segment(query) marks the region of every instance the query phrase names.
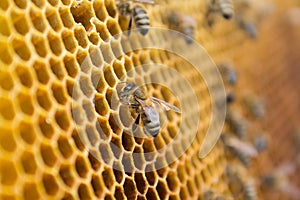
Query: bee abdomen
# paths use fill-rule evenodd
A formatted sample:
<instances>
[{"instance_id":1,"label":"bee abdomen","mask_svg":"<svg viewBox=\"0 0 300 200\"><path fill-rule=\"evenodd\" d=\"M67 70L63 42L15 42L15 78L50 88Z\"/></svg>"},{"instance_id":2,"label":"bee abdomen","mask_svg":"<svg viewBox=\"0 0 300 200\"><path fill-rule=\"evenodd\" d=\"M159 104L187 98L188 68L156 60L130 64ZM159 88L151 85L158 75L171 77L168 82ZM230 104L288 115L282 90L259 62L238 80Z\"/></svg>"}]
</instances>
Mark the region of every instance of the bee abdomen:
<instances>
[{"instance_id":1,"label":"bee abdomen","mask_svg":"<svg viewBox=\"0 0 300 200\"><path fill-rule=\"evenodd\" d=\"M190 26L186 26L188 27L184 27L183 30L184 34L185 34L189 37L185 37L185 39L187 43L187 44L191 44L193 42L194 34L194 28Z\"/></svg>"},{"instance_id":2,"label":"bee abdomen","mask_svg":"<svg viewBox=\"0 0 300 200\"><path fill-rule=\"evenodd\" d=\"M148 132L151 136L155 137L159 134L160 130L160 125L159 121L155 122L150 121L146 116L142 116L142 120L143 120L144 127L147 133Z\"/></svg>"},{"instance_id":3,"label":"bee abdomen","mask_svg":"<svg viewBox=\"0 0 300 200\"><path fill-rule=\"evenodd\" d=\"M227 19L228 19L232 18L234 11L233 4L232 0L219 0L219 3L220 9L224 18Z\"/></svg>"},{"instance_id":4,"label":"bee abdomen","mask_svg":"<svg viewBox=\"0 0 300 200\"><path fill-rule=\"evenodd\" d=\"M135 6L133 9L133 15L134 21L136 25L136 28L139 28L142 35L146 35L148 33L150 26L150 21L146 11L140 6Z\"/></svg>"}]
</instances>

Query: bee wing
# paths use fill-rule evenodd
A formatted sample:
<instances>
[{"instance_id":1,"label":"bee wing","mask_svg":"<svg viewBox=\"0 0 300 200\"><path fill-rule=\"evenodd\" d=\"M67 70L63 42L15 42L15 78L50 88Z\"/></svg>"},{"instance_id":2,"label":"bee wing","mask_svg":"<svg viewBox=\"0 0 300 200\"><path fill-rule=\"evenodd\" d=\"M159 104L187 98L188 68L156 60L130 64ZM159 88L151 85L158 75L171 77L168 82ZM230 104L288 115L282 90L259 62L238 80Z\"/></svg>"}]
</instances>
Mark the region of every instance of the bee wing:
<instances>
[{"instance_id":1,"label":"bee wing","mask_svg":"<svg viewBox=\"0 0 300 200\"><path fill-rule=\"evenodd\" d=\"M150 97L152 101L153 102L157 105L161 106L162 107L166 110L168 111L169 110L174 110L176 112L181 113L181 110L175 106L172 105L162 100L152 96L153 97Z\"/></svg>"}]
</instances>

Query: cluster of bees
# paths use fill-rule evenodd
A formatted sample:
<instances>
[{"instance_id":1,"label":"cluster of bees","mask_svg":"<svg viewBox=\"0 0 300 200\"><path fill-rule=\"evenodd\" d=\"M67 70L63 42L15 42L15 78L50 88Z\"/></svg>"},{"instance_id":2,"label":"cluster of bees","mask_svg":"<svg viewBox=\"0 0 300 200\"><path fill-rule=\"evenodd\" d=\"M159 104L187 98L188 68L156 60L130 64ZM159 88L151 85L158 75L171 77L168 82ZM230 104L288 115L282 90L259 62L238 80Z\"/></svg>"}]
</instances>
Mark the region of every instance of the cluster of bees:
<instances>
[{"instance_id":1,"label":"cluster of bees","mask_svg":"<svg viewBox=\"0 0 300 200\"><path fill-rule=\"evenodd\" d=\"M155 4L155 0L119 0L117 3L118 12L122 18L129 18L128 31L129 35L134 23L139 32L143 35L145 35L148 33L150 26L150 19L145 8L142 4ZM195 31L197 23L195 19L191 16L183 14L178 11L165 12L165 17L168 24L171 29L181 32L186 35L186 40L187 44L191 44L194 38ZM206 16L207 25L211 27L214 24L216 15L221 15L224 19L229 20L234 17L234 6L232 0L208 0L208 8ZM250 20L243 16L243 11L235 17L235 20L239 26L241 28L246 31L246 32L250 38L256 38L257 32L255 24ZM247 10L250 6L250 0L241 0L243 5Z\"/></svg>"}]
</instances>

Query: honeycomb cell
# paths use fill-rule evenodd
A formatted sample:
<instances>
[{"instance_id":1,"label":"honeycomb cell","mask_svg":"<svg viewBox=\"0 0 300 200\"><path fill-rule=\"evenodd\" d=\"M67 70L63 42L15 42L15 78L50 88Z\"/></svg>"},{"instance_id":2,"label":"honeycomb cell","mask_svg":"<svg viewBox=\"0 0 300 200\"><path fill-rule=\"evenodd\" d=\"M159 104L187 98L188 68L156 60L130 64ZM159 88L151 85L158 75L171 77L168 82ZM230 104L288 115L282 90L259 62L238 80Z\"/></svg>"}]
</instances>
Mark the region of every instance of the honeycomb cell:
<instances>
[{"instance_id":1,"label":"honeycomb cell","mask_svg":"<svg viewBox=\"0 0 300 200\"><path fill-rule=\"evenodd\" d=\"M29 26L27 20L25 16L25 13L19 10L12 10L11 13L11 19L13 20L13 24L15 29L19 34L24 35L29 32ZM3 27L0 29L6 30L4 35L6 35L8 36L10 31L8 26L4 20L0 22L3 22Z\"/></svg>"},{"instance_id":2,"label":"honeycomb cell","mask_svg":"<svg viewBox=\"0 0 300 200\"><path fill-rule=\"evenodd\" d=\"M91 97L93 95L94 91L92 87L92 84L89 77L82 75L79 80L79 85L82 92L82 93L88 97Z\"/></svg>"},{"instance_id":3,"label":"honeycomb cell","mask_svg":"<svg viewBox=\"0 0 300 200\"><path fill-rule=\"evenodd\" d=\"M15 151L17 145L13 135L13 131L8 129L2 128L0 128L0 146L6 151L11 152Z\"/></svg>"},{"instance_id":4,"label":"honeycomb cell","mask_svg":"<svg viewBox=\"0 0 300 200\"><path fill-rule=\"evenodd\" d=\"M180 198L182 199L186 199L190 196L188 196L188 192L186 188L185 187L181 187L180 190Z\"/></svg>"},{"instance_id":5,"label":"honeycomb cell","mask_svg":"<svg viewBox=\"0 0 300 200\"><path fill-rule=\"evenodd\" d=\"M15 200L16 198L12 195L10 195L0 194L0 199L3 200Z\"/></svg>"},{"instance_id":6,"label":"honeycomb cell","mask_svg":"<svg viewBox=\"0 0 300 200\"><path fill-rule=\"evenodd\" d=\"M31 97L32 96L26 93L19 93L17 97L17 98L19 102L19 107L20 107L22 112L25 114L29 115L33 115L34 111L33 103Z\"/></svg>"},{"instance_id":7,"label":"honeycomb cell","mask_svg":"<svg viewBox=\"0 0 300 200\"><path fill-rule=\"evenodd\" d=\"M56 82L54 82L51 87L52 93L54 98L56 99L57 103L64 105L66 104L67 100L67 96L65 92L64 87L60 84L62 83Z\"/></svg>"},{"instance_id":8,"label":"honeycomb cell","mask_svg":"<svg viewBox=\"0 0 300 200\"><path fill-rule=\"evenodd\" d=\"M2 26L0 28L0 34L4 36L9 36L11 33L7 20L2 16L0 16L0 22Z\"/></svg>"},{"instance_id":9,"label":"honeycomb cell","mask_svg":"<svg viewBox=\"0 0 300 200\"><path fill-rule=\"evenodd\" d=\"M75 181L75 179L72 173L72 166L68 165L64 165L66 164L62 165L61 166L59 170L59 173L60 177L67 186L72 187L74 185Z\"/></svg>"},{"instance_id":10,"label":"honeycomb cell","mask_svg":"<svg viewBox=\"0 0 300 200\"><path fill-rule=\"evenodd\" d=\"M109 106L105 98L105 97L100 94L96 94L95 97L94 101L95 107L96 112L102 116L104 116L108 114L109 110Z\"/></svg>"},{"instance_id":11,"label":"honeycomb cell","mask_svg":"<svg viewBox=\"0 0 300 200\"><path fill-rule=\"evenodd\" d=\"M107 44L103 43L100 47L100 49L102 53L104 61L108 64L112 64L111 63L114 59L114 55L111 48L109 44Z\"/></svg>"},{"instance_id":12,"label":"honeycomb cell","mask_svg":"<svg viewBox=\"0 0 300 200\"><path fill-rule=\"evenodd\" d=\"M74 141L77 148L81 151L82 151L86 148L85 147L86 142L84 141L85 139L84 135L76 129L74 131L73 129L72 136L72 137Z\"/></svg>"},{"instance_id":13,"label":"honeycomb cell","mask_svg":"<svg viewBox=\"0 0 300 200\"><path fill-rule=\"evenodd\" d=\"M34 46L36 53L41 57L45 57L47 53L48 50L46 44L44 37L40 34L37 34L33 33L31 39L31 41Z\"/></svg>"},{"instance_id":14,"label":"honeycomb cell","mask_svg":"<svg viewBox=\"0 0 300 200\"><path fill-rule=\"evenodd\" d=\"M102 196L103 192L105 189L104 183L103 182L102 177L98 176L100 175L95 174L92 176L91 183L92 187L95 195L100 198Z\"/></svg>"},{"instance_id":15,"label":"honeycomb cell","mask_svg":"<svg viewBox=\"0 0 300 200\"><path fill-rule=\"evenodd\" d=\"M46 0L31 0L34 4L35 5L40 8L43 8L45 4Z\"/></svg>"},{"instance_id":16,"label":"honeycomb cell","mask_svg":"<svg viewBox=\"0 0 300 200\"><path fill-rule=\"evenodd\" d=\"M58 56L62 53L63 49L62 46L62 42L59 36L54 32L50 30L49 31L47 35L47 39L49 44L49 46L53 54L56 54L54 55Z\"/></svg>"},{"instance_id":17,"label":"honeycomb cell","mask_svg":"<svg viewBox=\"0 0 300 200\"><path fill-rule=\"evenodd\" d=\"M59 0L47 0L49 4L53 5L51 6L56 6L58 4Z\"/></svg>"},{"instance_id":18,"label":"honeycomb cell","mask_svg":"<svg viewBox=\"0 0 300 200\"><path fill-rule=\"evenodd\" d=\"M110 16L113 18L116 16L116 9L114 5L111 1L105 1L105 7L107 11L107 12L109 15Z\"/></svg>"},{"instance_id":19,"label":"honeycomb cell","mask_svg":"<svg viewBox=\"0 0 300 200\"><path fill-rule=\"evenodd\" d=\"M147 190L147 183L146 179L142 173L137 173L137 171L134 175L134 180L136 184L137 189L140 194L145 194L145 193Z\"/></svg>"},{"instance_id":20,"label":"honeycomb cell","mask_svg":"<svg viewBox=\"0 0 300 200\"><path fill-rule=\"evenodd\" d=\"M88 172L88 168L87 167L88 165L84 157L80 156L77 156L75 163L75 167L78 175L81 177L83 177L83 178L87 176Z\"/></svg>"},{"instance_id":21,"label":"honeycomb cell","mask_svg":"<svg viewBox=\"0 0 300 200\"><path fill-rule=\"evenodd\" d=\"M31 200L40 199L40 195L37 188L39 187L34 183L25 183L22 188L23 188L23 196L25 200Z\"/></svg>"},{"instance_id":22,"label":"honeycomb cell","mask_svg":"<svg viewBox=\"0 0 300 200\"><path fill-rule=\"evenodd\" d=\"M156 150L159 150L165 147L165 145L166 145L162 136L162 135L166 135L162 133L160 135L154 139L154 143Z\"/></svg>"},{"instance_id":23,"label":"honeycomb cell","mask_svg":"<svg viewBox=\"0 0 300 200\"><path fill-rule=\"evenodd\" d=\"M75 78L78 73L79 69L78 65L74 57L70 55L66 55L63 59L65 69L66 69L69 76L73 78Z\"/></svg>"},{"instance_id":24,"label":"honeycomb cell","mask_svg":"<svg viewBox=\"0 0 300 200\"><path fill-rule=\"evenodd\" d=\"M1 104L0 105L0 113L3 118L7 120L11 120L10 121L14 119L15 115L15 113L13 105L11 101L12 100L7 98L1 97L0 100Z\"/></svg>"},{"instance_id":25,"label":"honeycomb cell","mask_svg":"<svg viewBox=\"0 0 300 200\"><path fill-rule=\"evenodd\" d=\"M10 51L10 47L9 47L7 42L5 41L0 41L0 59L3 63L8 64L10 64L12 61L12 56Z\"/></svg>"},{"instance_id":26,"label":"honeycomb cell","mask_svg":"<svg viewBox=\"0 0 300 200\"><path fill-rule=\"evenodd\" d=\"M122 135L122 142L123 148L127 151L131 151L129 152L133 151L134 145L135 147L135 142L133 136L127 133L123 132Z\"/></svg>"},{"instance_id":27,"label":"honeycomb cell","mask_svg":"<svg viewBox=\"0 0 300 200\"><path fill-rule=\"evenodd\" d=\"M115 158L119 159L123 150L120 137L112 136L111 140L109 144Z\"/></svg>"},{"instance_id":28,"label":"honeycomb cell","mask_svg":"<svg viewBox=\"0 0 300 200\"><path fill-rule=\"evenodd\" d=\"M153 199L153 200L157 199L158 200L159 198L159 197L156 190L154 188L150 187L149 186L147 193L146 194L146 198L149 199Z\"/></svg>"},{"instance_id":29,"label":"honeycomb cell","mask_svg":"<svg viewBox=\"0 0 300 200\"><path fill-rule=\"evenodd\" d=\"M33 144L35 142L36 138L36 133L34 129L34 125L31 123L23 121L22 120L19 124L18 129L20 133L21 138L28 144Z\"/></svg>"},{"instance_id":30,"label":"honeycomb cell","mask_svg":"<svg viewBox=\"0 0 300 200\"><path fill-rule=\"evenodd\" d=\"M119 118L121 122L124 127L129 128L132 123L133 119L130 112L128 108L128 106L121 105L119 111Z\"/></svg>"},{"instance_id":31,"label":"honeycomb cell","mask_svg":"<svg viewBox=\"0 0 300 200\"><path fill-rule=\"evenodd\" d=\"M149 164L146 168L147 172L145 174L148 184L152 186L156 183L157 179L156 181L157 177L156 177L157 175L152 166L151 165L151 168Z\"/></svg>"},{"instance_id":32,"label":"honeycomb cell","mask_svg":"<svg viewBox=\"0 0 300 200\"><path fill-rule=\"evenodd\" d=\"M62 39L65 49L71 53L74 53L76 49L76 43L74 37L73 32L65 30L64 30L61 35Z\"/></svg>"},{"instance_id":33,"label":"honeycomb cell","mask_svg":"<svg viewBox=\"0 0 300 200\"><path fill-rule=\"evenodd\" d=\"M114 87L116 83L117 78L114 73L112 68L108 66L104 68L104 77L107 83L108 83L110 87Z\"/></svg>"},{"instance_id":34,"label":"honeycomb cell","mask_svg":"<svg viewBox=\"0 0 300 200\"><path fill-rule=\"evenodd\" d=\"M146 161L145 161L142 148L137 146L136 146L134 150L133 159L134 165L137 169L142 170L144 169Z\"/></svg>"},{"instance_id":35,"label":"honeycomb cell","mask_svg":"<svg viewBox=\"0 0 300 200\"><path fill-rule=\"evenodd\" d=\"M135 168L133 164L132 158L132 154L127 152L124 152L123 155L122 160L122 164L125 172L131 174L134 170Z\"/></svg>"},{"instance_id":36,"label":"honeycomb cell","mask_svg":"<svg viewBox=\"0 0 300 200\"><path fill-rule=\"evenodd\" d=\"M0 166L0 176L1 184L4 185L14 185L18 178L18 176L14 163L11 161L2 160Z\"/></svg>"},{"instance_id":37,"label":"honeycomb cell","mask_svg":"<svg viewBox=\"0 0 300 200\"><path fill-rule=\"evenodd\" d=\"M51 7L47 7L46 9L46 13L45 13L47 20L49 24L52 28L54 31L58 31L62 29L62 23L59 17L59 14L57 13L57 9Z\"/></svg>"},{"instance_id":38,"label":"honeycomb cell","mask_svg":"<svg viewBox=\"0 0 300 200\"><path fill-rule=\"evenodd\" d=\"M166 180L168 185L168 188L172 191L176 191L178 189L180 181L179 183L179 181L177 177L176 173L175 173L172 171L170 171L167 176Z\"/></svg>"},{"instance_id":39,"label":"honeycomb cell","mask_svg":"<svg viewBox=\"0 0 300 200\"><path fill-rule=\"evenodd\" d=\"M108 167L105 167L102 173L102 178L104 182L106 188L110 190L112 190L110 189L114 186L115 178L114 180L114 175L112 169Z\"/></svg>"},{"instance_id":40,"label":"honeycomb cell","mask_svg":"<svg viewBox=\"0 0 300 200\"><path fill-rule=\"evenodd\" d=\"M95 171L99 170L99 169L101 166L101 159L100 154L99 152L94 150L90 150L88 156L88 160L89 158L90 165Z\"/></svg>"},{"instance_id":41,"label":"honeycomb cell","mask_svg":"<svg viewBox=\"0 0 300 200\"><path fill-rule=\"evenodd\" d=\"M47 69L46 65L44 63L37 61L35 63L34 61L33 67L35 70L38 81L43 84L47 84L50 78L49 75L49 71Z\"/></svg>"},{"instance_id":42,"label":"honeycomb cell","mask_svg":"<svg viewBox=\"0 0 300 200\"><path fill-rule=\"evenodd\" d=\"M100 39L98 33L92 32L91 32L88 37L89 40L93 45L98 46L100 43Z\"/></svg>"},{"instance_id":43,"label":"honeycomb cell","mask_svg":"<svg viewBox=\"0 0 300 200\"><path fill-rule=\"evenodd\" d=\"M53 175L44 173L42 177L43 187L44 185L45 190L48 195L52 195L55 196L59 189L58 183L57 185L56 179Z\"/></svg>"},{"instance_id":44,"label":"honeycomb cell","mask_svg":"<svg viewBox=\"0 0 300 200\"><path fill-rule=\"evenodd\" d=\"M69 8L64 7L60 7L59 9L60 19L62 20L64 27L71 29L74 25L74 23L73 18L69 9Z\"/></svg>"},{"instance_id":45,"label":"honeycomb cell","mask_svg":"<svg viewBox=\"0 0 300 200\"><path fill-rule=\"evenodd\" d=\"M116 187L115 189L114 198L117 199L121 199L119 200L126 199L126 196L124 195L124 191L122 187Z\"/></svg>"},{"instance_id":46,"label":"honeycomb cell","mask_svg":"<svg viewBox=\"0 0 300 200\"><path fill-rule=\"evenodd\" d=\"M47 145L45 144L41 144L40 148L40 152L43 160L45 164L49 166L50 167L52 167L56 164L57 160L57 156L53 148L53 146Z\"/></svg>"},{"instance_id":47,"label":"honeycomb cell","mask_svg":"<svg viewBox=\"0 0 300 200\"><path fill-rule=\"evenodd\" d=\"M194 196L195 194L195 186L192 180L188 180L187 183L187 187L189 194L189 196Z\"/></svg>"},{"instance_id":48,"label":"honeycomb cell","mask_svg":"<svg viewBox=\"0 0 300 200\"><path fill-rule=\"evenodd\" d=\"M112 160L113 155L109 146L107 143L101 143L99 147L99 151L101 155L101 157L104 162L104 163L109 164Z\"/></svg>"},{"instance_id":49,"label":"honeycomb cell","mask_svg":"<svg viewBox=\"0 0 300 200\"><path fill-rule=\"evenodd\" d=\"M35 29L39 31L40 32L44 32L46 28L46 25L44 17L42 12L38 9L34 7L31 7L29 12L31 21Z\"/></svg>"},{"instance_id":50,"label":"honeycomb cell","mask_svg":"<svg viewBox=\"0 0 300 200\"><path fill-rule=\"evenodd\" d=\"M71 145L69 138L62 136L60 136L57 142L58 148L60 152L63 156L63 157L67 159L68 158L72 155L74 150Z\"/></svg>"},{"instance_id":51,"label":"honeycomb cell","mask_svg":"<svg viewBox=\"0 0 300 200\"><path fill-rule=\"evenodd\" d=\"M122 183L124 179L124 173L122 165L119 161L117 163L116 160L113 164L113 171L115 180L119 183Z\"/></svg>"},{"instance_id":52,"label":"honeycomb cell","mask_svg":"<svg viewBox=\"0 0 300 200\"><path fill-rule=\"evenodd\" d=\"M96 130L95 127L91 126L86 126L86 131L87 137L91 146L96 146L99 142L100 140L99 135L98 135Z\"/></svg>"},{"instance_id":53,"label":"honeycomb cell","mask_svg":"<svg viewBox=\"0 0 300 200\"><path fill-rule=\"evenodd\" d=\"M103 6L104 1L94 1L93 5L95 12L96 17L100 20L104 22L108 15L107 11L106 10L104 4Z\"/></svg>"},{"instance_id":54,"label":"honeycomb cell","mask_svg":"<svg viewBox=\"0 0 300 200\"><path fill-rule=\"evenodd\" d=\"M166 183L160 180L157 185L156 188L157 191L160 198L161 199L166 199L168 195L168 186L167 188Z\"/></svg>"},{"instance_id":55,"label":"honeycomb cell","mask_svg":"<svg viewBox=\"0 0 300 200\"><path fill-rule=\"evenodd\" d=\"M12 41L12 45L15 52L19 57L25 61L28 61L30 59L31 55L30 51L24 39L20 37L16 38L15 37Z\"/></svg>"},{"instance_id":56,"label":"honeycomb cell","mask_svg":"<svg viewBox=\"0 0 300 200\"><path fill-rule=\"evenodd\" d=\"M25 9L27 6L27 1L19 0L14 0L14 2L16 5L18 7L22 9Z\"/></svg>"},{"instance_id":57,"label":"honeycomb cell","mask_svg":"<svg viewBox=\"0 0 300 200\"><path fill-rule=\"evenodd\" d=\"M155 152L155 147L152 141L148 140L145 140L143 144L143 149L145 154L145 158L147 161L151 161L154 160L154 153L152 152Z\"/></svg>"},{"instance_id":58,"label":"honeycomb cell","mask_svg":"<svg viewBox=\"0 0 300 200\"><path fill-rule=\"evenodd\" d=\"M85 33L86 33L84 28L80 26L76 26L74 30L74 35L78 43L78 46L79 44L82 48L86 48L88 45L88 39Z\"/></svg>"},{"instance_id":59,"label":"honeycomb cell","mask_svg":"<svg viewBox=\"0 0 300 200\"><path fill-rule=\"evenodd\" d=\"M114 74L116 74L117 78L120 80L124 79L125 75L125 73L126 73L122 64L120 61L116 60L115 62L114 60L113 67Z\"/></svg>"},{"instance_id":60,"label":"honeycomb cell","mask_svg":"<svg viewBox=\"0 0 300 200\"><path fill-rule=\"evenodd\" d=\"M82 107L78 105L72 105L72 118L75 122L78 125L82 125L84 122L85 121L84 114Z\"/></svg>"},{"instance_id":61,"label":"honeycomb cell","mask_svg":"<svg viewBox=\"0 0 300 200\"><path fill-rule=\"evenodd\" d=\"M13 89L14 85L14 82L12 77L10 73L5 71L0 71L0 87L5 90L9 91Z\"/></svg>"},{"instance_id":62,"label":"honeycomb cell","mask_svg":"<svg viewBox=\"0 0 300 200\"><path fill-rule=\"evenodd\" d=\"M37 169L37 166L34 156L35 155L30 152L24 152L21 156L21 161L24 172L28 174L33 174L35 173Z\"/></svg>"},{"instance_id":63,"label":"honeycomb cell","mask_svg":"<svg viewBox=\"0 0 300 200\"><path fill-rule=\"evenodd\" d=\"M65 131L67 131L69 129L70 125L70 121L69 116L66 112L65 110L58 110L55 114L55 118L56 122L61 129Z\"/></svg>"},{"instance_id":64,"label":"honeycomb cell","mask_svg":"<svg viewBox=\"0 0 300 200\"><path fill-rule=\"evenodd\" d=\"M106 99L108 103L110 108L114 110L117 110L118 104L119 106L118 101L118 96L115 90L111 88L107 88L106 95Z\"/></svg>"},{"instance_id":65,"label":"honeycomb cell","mask_svg":"<svg viewBox=\"0 0 300 200\"><path fill-rule=\"evenodd\" d=\"M136 186L132 179L126 178L123 185L124 191L127 198L128 199L135 199L137 195Z\"/></svg>"},{"instance_id":66,"label":"honeycomb cell","mask_svg":"<svg viewBox=\"0 0 300 200\"><path fill-rule=\"evenodd\" d=\"M115 36L121 33L121 31L120 27L116 21L117 20L111 19L113 18L108 18L107 22L106 20L106 25L109 31L112 36Z\"/></svg>"},{"instance_id":67,"label":"honeycomb cell","mask_svg":"<svg viewBox=\"0 0 300 200\"><path fill-rule=\"evenodd\" d=\"M74 200L74 196L73 198L72 194L68 193L65 193L63 197L62 196L62 200Z\"/></svg>"},{"instance_id":68,"label":"honeycomb cell","mask_svg":"<svg viewBox=\"0 0 300 200\"><path fill-rule=\"evenodd\" d=\"M38 121L39 127L41 131L44 136L45 137L51 139L54 134L54 129L49 118L43 117L45 116L40 116Z\"/></svg>"},{"instance_id":69,"label":"honeycomb cell","mask_svg":"<svg viewBox=\"0 0 300 200\"><path fill-rule=\"evenodd\" d=\"M105 91L106 87L105 79L104 78L101 72L97 70L93 69L92 70L91 79L93 86L97 92L98 91L99 93L103 93Z\"/></svg>"},{"instance_id":70,"label":"honeycomb cell","mask_svg":"<svg viewBox=\"0 0 300 200\"><path fill-rule=\"evenodd\" d=\"M61 80L66 76L66 72L64 67L63 64L60 59L57 59L53 57L49 59L49 63L53 74L55 74L56 77L60 80Z\"/></svg>"}]
</instances>

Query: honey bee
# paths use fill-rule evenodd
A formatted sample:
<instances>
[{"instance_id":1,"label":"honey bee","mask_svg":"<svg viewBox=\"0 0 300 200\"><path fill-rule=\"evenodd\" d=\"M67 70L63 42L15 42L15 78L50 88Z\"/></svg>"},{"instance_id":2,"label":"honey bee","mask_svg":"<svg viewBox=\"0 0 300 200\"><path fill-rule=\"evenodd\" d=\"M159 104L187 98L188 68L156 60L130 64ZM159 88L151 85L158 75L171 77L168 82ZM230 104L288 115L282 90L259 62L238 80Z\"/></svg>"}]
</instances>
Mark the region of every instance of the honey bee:
<instances>
[{"instance_id":1,"label":"honey bee","mask_svg":"<svg viewBox=\"0 0 300 200\"><path fill-rule=\"evenodd\" d=\"M240 28L245 31L248 36L252 39L256 39L258 34L257 28L253 21L244 19L245 18L240 17L236 17L236 20Z\"/></svg>"},{"instance_id":2,"label":"honey bee","mask_svg":"<svg viewBox=\"0 0 300 200\"><path fill-rule=\"evenodd\" d=\"M249 200L256 200L257 198L257 194L256 189L254 185L251 181L246 181L248 182L244 182L243 187L244 192L243 193L244 198L242 199Z\"/></svg>"},{"instance_id":3,"label":"honey bee","mask_svg":"<svg viewBox=\"0 0 300 200\"><path fill-rule=\"evenodd\" d=\"M153 137L157 136L161 130L160 121L159 109L172 110L178 113L181 113L180 109L162 100L155 97L146 95L145 91L144 91L133 82L125 82L125 87L121 91L119 95L120 100L123 104L131 106L135 110L138 115L135 120L133 127L133 132L140 123L140 118L142 119L144 131L149 134Z\"/></svg>"},{"instance_id":4,"label":"honey bee","mask_svg":"<svg viewBox=\"0 0 300 200\"><path fill-rule=\"evenodd\" d=\"M235 85L237 82L237 74L236 70L234 70L233 66L231 64L227 63L222 63L218 65L220 71L222 75L226 81L227 82L231 85Z\"/></svg>"},{"instance_id":5,"label":"honey bee","mask_svg":"<svg viewBox=\"0 0 300 200\"><path fill-rule=\"evenodd\" d=\"M242 117L239 113L231 111L232 112L228 112L226 116L226 121L229 125L229 126L232 131L238 138L243 139L247 136L247 123L246 119Z\"/></svg>"},{"instance_id":6,"label":"honey bee","mask_svg":"<svg viewBox=\"0 0 300 200\"><path fill-rule=\"evenodd\" d=\"M210 27L213 23L213 18L211 18L210 14L216 12L220 13L226 19L231 19L234 13L234 9L232 0L211 0L210 4L209 2L209 7L207 15L208 20Z\"/></svg>"},{"instance_id":7,"label":"honey bee","mask_svg":"<svg viewBox=\"0 0 300 200\"><path fill-rule=\"evenodd\" d=\"M227 104L230 104L234 102L235 100L235 96L234 92L230 91L231 92L227 92L226 96L226 100Z\"/></svg>"},{"instance_id":8,"label":"honey bee","mask_svg":"<svg viewBox=\"0 0 300 200\"><path fill-rule=\"evenodd\" d=\"M203 200L233 200L233 198L228 196L220 195L216 194L214 191L210 190L206 190L203 194Z\"/></svg>"},{"instance_id":9,"label":"honey bee","mask_svg":"<svg viewBox=\"0 0 300 200\"><path fill-rule=\"evenodd\" d=\"M253 116L256 118L260 118L264 116L265 114L265 109L264 104L262 100L254 96L246 96L244 99L244 103L245 105Z\"/></svg>"},{"instance_id":10,"label":"honey bee","mask_svg":"<svg viewBox=\"0 0 300 200\"><path fill-rule=\"evenodd\" d=\"M128 33L129 35L132 28L133 21L136 27L142 35L146 35L148 33L150 26L150 20L148 16L147 12L144 7L140 4L138 3L143 3L154 4L154 0L130 0L128 1L124 0L120 0L118 4L117 5L118 10L121 16L126 17L130 17L130 19L128 27Z\"/></svg>"},{"instance_id":11,"label":"honey bee","mask_svg":"<svg viewBox=\"0 0 300 200\"><path fill-rule=\"evenodd\" d=\"M258 154L257 150L250 144L242 141L234 137L227 135L222 135L221 138L227 149L230 151L239 158L239 159L245 166L249 166L250 160L252 158L257 156Z\"/></svg>"},{"instance_id":12,"label":"honey bee","mask_svg":"<svg viewBox=\"0 0 300 200\"><path fill-rule=\"evenodd\" d=\"M266 136L261 134L261 135L256 136L254 140L254 145L256 148L258 152L260 152L264 151L267 147L267 140Z\"/></svg>"},{"instance_id":13,"label":"honey bee","mask_svg":"<svg viewBox=\"0 0 300 200\"><path fill-rule=\"evenodd\" d=\"M176 30L186 35L185 40L187 44L191 44L192 43L195 36L196 21L193 17L186 15L181 14L177 12L172 12L170 13L169 13L167 19L169 24L171 28Z\"/></svg>"}]
</instances>

